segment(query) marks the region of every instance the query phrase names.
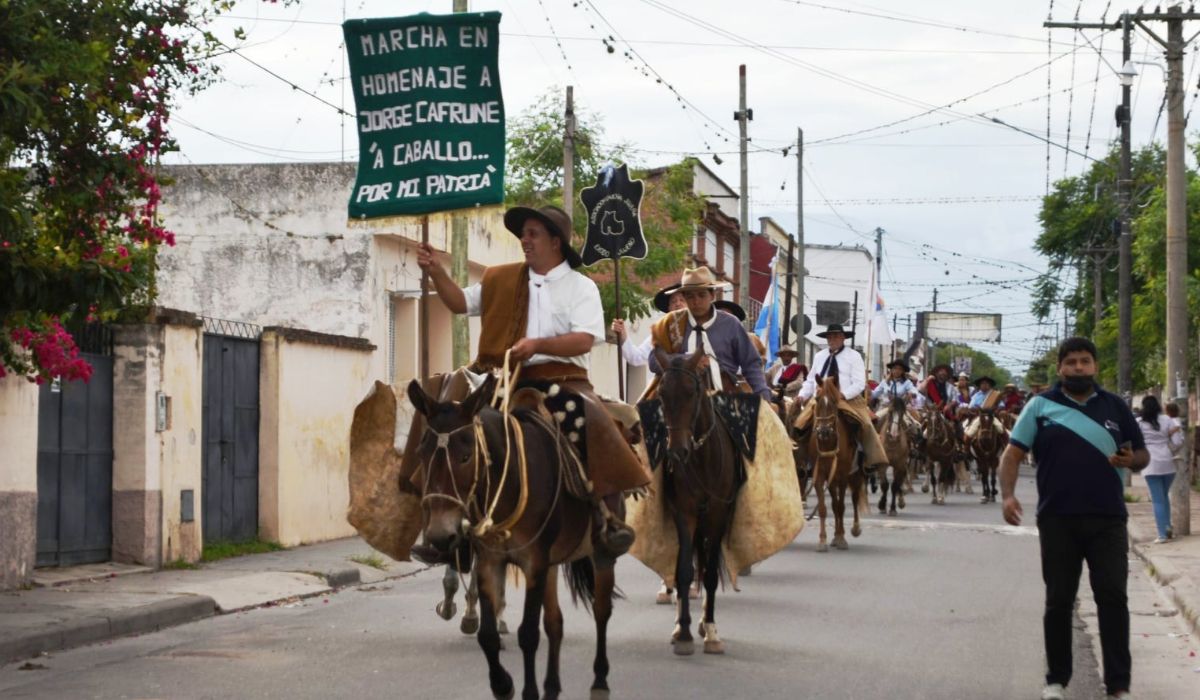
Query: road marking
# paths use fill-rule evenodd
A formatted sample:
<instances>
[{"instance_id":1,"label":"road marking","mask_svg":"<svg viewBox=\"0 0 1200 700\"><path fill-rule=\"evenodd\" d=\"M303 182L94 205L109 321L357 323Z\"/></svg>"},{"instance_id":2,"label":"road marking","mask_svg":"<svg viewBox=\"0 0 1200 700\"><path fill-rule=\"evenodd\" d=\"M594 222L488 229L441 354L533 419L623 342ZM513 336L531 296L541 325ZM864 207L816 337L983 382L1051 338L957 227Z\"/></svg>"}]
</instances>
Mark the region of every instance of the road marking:
<instances>
[{"instance_id":1,"label":"road marking","mask_svg":"<svg viewBox=\"0 0 1200 700\"><path fill-rule=\"evenodd\" d=\"M1034 536L1038 535L1036 527L1030 526L1013 526L1005 524L960 523L954 522L919 521L889 520L863 519L862 523L866 526L887 529L904 529L934 531L939 530L951 530L992 533L1005 535L1022 536Z\"/></svg>"}]
</instances>

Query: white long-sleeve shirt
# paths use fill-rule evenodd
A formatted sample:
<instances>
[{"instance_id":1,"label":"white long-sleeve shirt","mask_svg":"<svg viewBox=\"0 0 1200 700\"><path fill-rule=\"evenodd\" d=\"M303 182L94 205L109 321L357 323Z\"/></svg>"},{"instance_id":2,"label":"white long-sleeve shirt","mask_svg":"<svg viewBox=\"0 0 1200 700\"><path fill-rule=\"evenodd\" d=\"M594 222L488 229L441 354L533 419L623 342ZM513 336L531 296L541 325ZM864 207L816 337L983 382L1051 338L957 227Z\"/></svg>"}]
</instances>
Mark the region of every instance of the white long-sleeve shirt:
<instances>
[{"instance_id":1,"label":"white long-sleeve shirt","mask_svg":"<svg viewBox=\"0 0 1200 700\"><path fill-rule=\"evenodd\" d=\"M889 397L895 396L903 399L910 396L914 397L918 395L915 385L906 377L898 381L890 378L879 384L871 394L871 398L877 400L886 395ZM840 354L839 356L839 369L840 367Z\"/></svg>"},{"instance_id":2,"label":"white long-sleeve shirt","mask_svg":"<svg viewBox=\"0 0 1200 700\"><path fill-rule=\"evenodd\" d=\"M847 400L859 397L866 388L866 371L862 356L852 348L845 346L836 356L838 371L839 390ZM823 372L829 357L829 349L825 348L818 352L814 357L810 372L799 393L799 397L803 400L807 400L815 394L816 388L815 380L817 375Z\"/></svg>"},{"instance_id":3,"label":"white long-sleeve shirt","mask_svg":"<svg viewBox=\"0 0 1200 700\"><path fill-rule=\"evenodd\" d=\"M653 350L653 346L652 337L648 337L640 344L635 346L627 336L622 345L622 350L623 356L627 364L631 366L644 366L648 365L650 355Z\"/></svg>"}]
</instances>

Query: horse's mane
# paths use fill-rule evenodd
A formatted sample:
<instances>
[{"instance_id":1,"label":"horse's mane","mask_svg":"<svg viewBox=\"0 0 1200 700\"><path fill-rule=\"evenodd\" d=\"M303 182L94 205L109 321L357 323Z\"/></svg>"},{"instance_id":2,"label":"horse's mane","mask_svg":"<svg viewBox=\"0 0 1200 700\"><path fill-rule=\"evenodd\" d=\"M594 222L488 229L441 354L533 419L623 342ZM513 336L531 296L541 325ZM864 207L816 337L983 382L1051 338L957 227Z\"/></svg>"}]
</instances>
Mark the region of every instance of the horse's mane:
<instances>
[{"instance_id":1,"label":"horse's mane","mask_svg":"<svg viewBox=\"0 0 1200 700\"><path fill-rule=\"evenodd\" d=\"M837 376L830 376L822 379L819 386L819 392L824 396L828 396L837 403L843 398Z\"/></svg>"}]
</instances>

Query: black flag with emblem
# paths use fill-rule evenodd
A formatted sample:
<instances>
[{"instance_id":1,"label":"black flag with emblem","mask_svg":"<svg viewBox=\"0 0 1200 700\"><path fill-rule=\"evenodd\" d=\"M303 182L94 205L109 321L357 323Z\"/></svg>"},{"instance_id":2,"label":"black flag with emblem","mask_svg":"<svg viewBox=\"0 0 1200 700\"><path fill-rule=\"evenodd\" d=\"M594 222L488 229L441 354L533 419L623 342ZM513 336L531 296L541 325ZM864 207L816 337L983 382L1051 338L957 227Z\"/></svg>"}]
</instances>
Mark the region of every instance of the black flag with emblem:
<instances>
[{"instance_id":1,"label":"black flag with emblem","mask_svg":"<svg viewBox=\"0 0 1200 700\"><path fill-rule=\"evenodd\" d=\"M644 259L647 254L647 246L640 223L640 204L644 190L644 183L640 180L630 180L627 167L624 163L618 167L606 166L599 175L595 186L581 190L580 197L588 214L586 240L580 254L584 265L592 265L602 260L614 260L620 258Z\"/></svg>"}]
</instances>

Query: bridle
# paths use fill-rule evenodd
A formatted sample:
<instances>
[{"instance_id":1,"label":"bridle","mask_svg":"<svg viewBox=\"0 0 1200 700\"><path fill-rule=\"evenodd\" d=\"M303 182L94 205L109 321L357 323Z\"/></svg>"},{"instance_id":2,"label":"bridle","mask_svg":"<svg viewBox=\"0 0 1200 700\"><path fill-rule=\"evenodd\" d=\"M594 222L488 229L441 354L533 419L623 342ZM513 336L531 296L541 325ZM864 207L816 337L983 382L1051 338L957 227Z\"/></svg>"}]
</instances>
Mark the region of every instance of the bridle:
<instances>
[{"instance_id":1,"label":"bridle","mask_svg":"<svg viewBox=\"0 0 1200 700\"><path fill-rule=\"evenodd\" d=\"M664 375L671 373L681 374L692 380L696 398L688 424L691 432L689 443L685 448L684 461L688 461L694 452L704 446L712 435L716 424L715 418L709 422L709 426L700 438L696 438L696 424L701 415L702 403L707 398L705 388L705 382L699 373L683 367L668 367L663 370ZM669 435L673 430L671 422L667 421L667 430Z\"/></svg>"},{"instance_id":2,"label":"bridle","mask_svg":"<svg viewBox=\"0 0 1200 700\"><path fill-rule=\"evenodd\" d=\"M813 434L817 437L818 447L818 457L823 458L836 457L840 451L842 438L840 433L837 429L836 422L838 418L837 402L831 397L823 393L817 400L817 409L832 405L833 409L828 415L822 415L820 410L814 411L814 423ZM821 449L821 434L833 433L836 441L832 450Z\"/></svg>"}]
</instances>

